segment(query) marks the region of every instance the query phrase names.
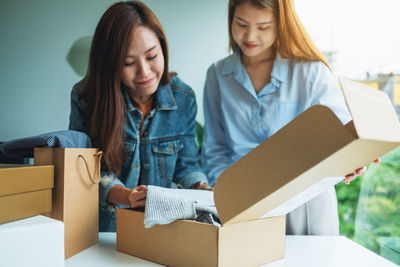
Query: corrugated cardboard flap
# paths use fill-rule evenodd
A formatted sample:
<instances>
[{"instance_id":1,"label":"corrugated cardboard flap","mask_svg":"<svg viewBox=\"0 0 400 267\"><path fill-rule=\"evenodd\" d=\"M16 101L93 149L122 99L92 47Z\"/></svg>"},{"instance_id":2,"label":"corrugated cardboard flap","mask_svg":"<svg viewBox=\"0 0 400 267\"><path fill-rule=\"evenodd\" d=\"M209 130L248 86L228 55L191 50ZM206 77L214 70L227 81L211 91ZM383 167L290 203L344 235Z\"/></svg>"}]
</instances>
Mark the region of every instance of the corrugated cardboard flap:
<instances>
[{"instance_id":1,"label":"corrugated cardboard flap","mask_svg":"<svg viewBox=\"0 0 400 267\"><path fill-rule=\"evenodd\" d=\"M311 168L332 153L354 140L354 135L345 127L341 123L331 110L324 106L314 106L301 114L292 121L235 163L221 174L214 188L214 199L222 224L227 224L257 219L294 196L286 195L277 201L276 199L268 201L271 196L282 187Z\"/></svg>"},{"instance_id":2,"label":"corrugated cardboard flap","mask_svg":"<svg viewBox=\"0 0 400 267\"><path fill-rule=\"evenodd\" d=\"M345 98L350 112L353 118L354 125L358 134L359 138L377 140L399 142L400 140L400 126L398 117L390 100L384 92L377 90L360 83L343 78L339 78Z\"/></svg>"}]
</instances>

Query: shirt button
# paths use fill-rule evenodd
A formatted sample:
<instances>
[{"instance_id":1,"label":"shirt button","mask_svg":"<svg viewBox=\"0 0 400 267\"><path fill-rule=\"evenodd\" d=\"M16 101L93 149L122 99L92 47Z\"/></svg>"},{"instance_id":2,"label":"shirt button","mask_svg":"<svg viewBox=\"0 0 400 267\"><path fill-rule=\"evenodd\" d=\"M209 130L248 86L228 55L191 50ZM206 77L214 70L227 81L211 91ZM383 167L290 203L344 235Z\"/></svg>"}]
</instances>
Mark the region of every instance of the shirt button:
<instances>
[{"instance_id":1,"label":"shirt button","mask_svg":"<svg viewBox=\"0 0 400 267\"><path fill-rule=\"evenodd\" d=\"M150 168L149 167L149 164L147 163L146 163L142 166L146 169Z\"/></svg>"},{"instance_id":2,"label":"shirt button","mask_svg":"<svg viewBox=\"0 0 400 267\"><path fill-rule=\"evenodd\" d=\"M134 168L138 168L140 166L138 164L134 164L133 166Z\"/></svg>"}]
</instances>

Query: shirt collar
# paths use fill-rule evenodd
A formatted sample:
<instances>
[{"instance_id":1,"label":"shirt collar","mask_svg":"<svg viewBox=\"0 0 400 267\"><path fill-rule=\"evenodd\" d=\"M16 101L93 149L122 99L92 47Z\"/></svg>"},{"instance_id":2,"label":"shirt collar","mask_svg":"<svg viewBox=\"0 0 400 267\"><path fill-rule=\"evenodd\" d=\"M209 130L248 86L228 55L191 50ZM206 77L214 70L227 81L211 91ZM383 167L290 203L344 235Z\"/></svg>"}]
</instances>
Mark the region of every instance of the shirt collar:
<instances>
[{"instance_id":1,"label":"shirt collar","mask_svg":"<svg viewBox=\"0 0 400 267\"><path fill-rule=\"evenodd\" d=\"M271 82L275 83L277 82L282 83L288 80L289 60L290 59L283 59L277 52L276 59L275 57L273 68L271 74Z\"/></svg>"},{"instance_id":2,"label":"shirt collar","mask_svg":"<svg viewBox=\"0 0 400 267\"><path fill-rule=\"evenodd\" d=\"M284 59L277 53L271 74L271 82L278 86L281 83L287 80L289 65L289 59ZM231 55L230 55L224 63L219 74L224 75L235 74L236 77L240 69L241 61L240 54L240 50L238 49Z\"/></svg>"},{"instance_id":3,"label":"shirt collar","mask_svg":"<svg viewBox=\"0 0 400 267\"><path fill-rule=\"evenodd\" d=\"M125 85L121 84L121 91L124 98L125 103L126 103L128 113L129 112L130 112L134 110L138 110L137 109L133 104L130 99L127 89Z\"/></svg>"},{"instance_id":4,"label":"shirt collar","mask_svg":"<svg viewBox=\"0 0 400 267\"><path fill-rule=\"evenodd\" d=\"M234 53L231 55L225 60L220 72L221 75L227 75L235 73L236 74L239 70L240 65L241 63L240 54L240 50L238 49L236 49Z\"/></svg>"},{"instance_id":5,"label":"shirt collar","mask_svg":"<svg viewBox=\"0 0 400 267\"><path fill-rule=\"evenodd\" d=\"M156 92L155 107L155 109L160 110L173 110L177 109L177 107L175 99L173 95L170 83L162 85L161 86L160 84Z\"/></svg>"},{"instance_id":6,"label":"shirt collar","mask_svg":"<svg viewBox=\"0 0 400 267\"><path fill-rule=\"evenodd\" d=\"M160 110L172 110L177 109L177 107L169 82L168 84L160 85L159 86L156 92L155 99L155 103L154 105L155 109ZM121 88L124 99L127 106L127 111L130 112L134 110L138 110L138 108L134 105L130 99L127 89L123 84Z\"/></svg>"}]
</instances>

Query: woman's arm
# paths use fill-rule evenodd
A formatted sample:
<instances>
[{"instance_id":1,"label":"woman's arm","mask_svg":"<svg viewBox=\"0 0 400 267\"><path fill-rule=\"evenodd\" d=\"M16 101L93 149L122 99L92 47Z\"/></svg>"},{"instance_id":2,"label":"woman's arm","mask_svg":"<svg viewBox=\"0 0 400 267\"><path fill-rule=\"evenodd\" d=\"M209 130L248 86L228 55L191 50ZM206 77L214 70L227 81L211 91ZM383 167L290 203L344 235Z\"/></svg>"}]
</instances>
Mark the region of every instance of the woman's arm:
<instances>
[{"instance_id":1,"label":"woman's arm","mask_svg":"<svg viewBox=\"0 0 400 267\"><path fill-rule=\"evenodd\" d=\"M220 90L217 83L217 70L213 64L208 70L204 90L203 104L205 124L203 132L202 157L202 167L209 179L210 185L213 187L220 174L232 164L229 154L230 149L225 141L227 137L223 129Z\"/></svg>"},{"instance_id":2,"label":"woman's arm","mask_svg":"<svg viewBox=\"0 0 400 267\"><path fill-rule=\"evenodd\" d=\"M195 96L191 95L188 101L185 102L185 116L184 121L187 122L185 127L183 136L181 137L181 141L184 147L179 151L174 173L173 180L176 184L180 184L185 188L206 189L210 189L204 187L207 182L207 177L202 171L199 165L200 158L199 155L199 149L196 143L196 133L195 126L196 122L197 106Z\"/></svg>"}]
</instances>

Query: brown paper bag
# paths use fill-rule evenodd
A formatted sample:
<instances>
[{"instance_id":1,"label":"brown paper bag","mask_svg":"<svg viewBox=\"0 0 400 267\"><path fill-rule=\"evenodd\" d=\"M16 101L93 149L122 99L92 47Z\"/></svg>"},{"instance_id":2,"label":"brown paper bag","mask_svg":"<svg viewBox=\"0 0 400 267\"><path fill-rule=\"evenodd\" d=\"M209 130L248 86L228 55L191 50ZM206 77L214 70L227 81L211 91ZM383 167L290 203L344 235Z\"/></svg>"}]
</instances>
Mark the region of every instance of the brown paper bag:
<instances>
[{"instance_id":1,"label":"brown paper bag","mask_svg":"<svg viewBox=\"0 0 400 267\"><path fill-rule=\"evenodd\" d=\"M34 165L54 165L54 182L52 207L52 212L44 215L64 222L65 254L66 259L95 244L98 242L98 203L99 199L98 184L100 180L100 167L101 153L97 149L65 148L35 148L34 153Z\"/></svg>"}]
</instances>

